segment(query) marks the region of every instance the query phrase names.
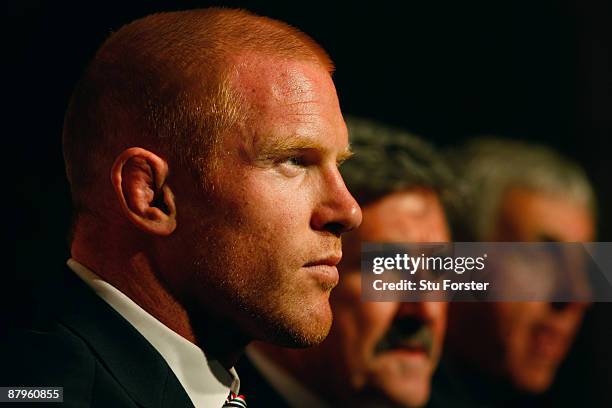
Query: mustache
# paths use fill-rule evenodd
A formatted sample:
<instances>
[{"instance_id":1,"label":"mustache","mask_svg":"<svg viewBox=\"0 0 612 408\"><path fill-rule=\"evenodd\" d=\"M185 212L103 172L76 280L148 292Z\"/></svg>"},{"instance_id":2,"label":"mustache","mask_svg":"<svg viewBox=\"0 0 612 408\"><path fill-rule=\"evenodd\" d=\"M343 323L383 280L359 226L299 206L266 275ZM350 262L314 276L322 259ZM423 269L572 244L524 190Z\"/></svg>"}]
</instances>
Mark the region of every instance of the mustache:
<instances>
[{"instance_id":1,"label":"mustache","mask_svg":"<svg viewBox=\"0 0 612 408\"><path fill-rule=\"evenodd\" d=\"M381 340L376 344L375 353L378 354L389 350L401 348L424 350L428 357L432 357L434 338L433 332L427 324L421 319L410 317L404 317L395 321Z\"/></svg>"}]
</instances>

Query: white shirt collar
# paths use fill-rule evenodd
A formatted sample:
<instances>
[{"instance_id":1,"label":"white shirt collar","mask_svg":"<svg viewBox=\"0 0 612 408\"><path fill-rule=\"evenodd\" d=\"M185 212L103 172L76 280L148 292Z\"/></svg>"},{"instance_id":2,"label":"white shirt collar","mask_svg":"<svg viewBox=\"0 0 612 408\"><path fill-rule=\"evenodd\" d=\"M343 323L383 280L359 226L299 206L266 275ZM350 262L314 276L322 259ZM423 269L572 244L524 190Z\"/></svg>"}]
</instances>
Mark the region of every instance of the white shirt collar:
<instances>
[{"instance_id":1,"label":"white shirt collar","mask_svg":"<svg viewBox=\"0 0 612 408\"><path fill-rule=\"evenodd\" d=\"M328 408L329 406L320 399L286 371L268 358L261 351L257 350L254 344L252 344L246 348L245 353L253 365L270 385L277 392L288 402L289 406L296 408Z\"/></svg>"},{"instance_id":2,"label":"white shirt collar","mask_svg":"<svg viewBox=\"0 0 612 408\"><path fill-rule=\"evenodd\" d=\"M139 306L127 296L74 259L70 259L66 262L72 270L105 301L133 326L159 352L175 375L196 407L222 407L230 391L239 394L240 382L234 367L227 371L217 360L207 360L203 350L170 329Z\"/></svg>"}]
</instances>

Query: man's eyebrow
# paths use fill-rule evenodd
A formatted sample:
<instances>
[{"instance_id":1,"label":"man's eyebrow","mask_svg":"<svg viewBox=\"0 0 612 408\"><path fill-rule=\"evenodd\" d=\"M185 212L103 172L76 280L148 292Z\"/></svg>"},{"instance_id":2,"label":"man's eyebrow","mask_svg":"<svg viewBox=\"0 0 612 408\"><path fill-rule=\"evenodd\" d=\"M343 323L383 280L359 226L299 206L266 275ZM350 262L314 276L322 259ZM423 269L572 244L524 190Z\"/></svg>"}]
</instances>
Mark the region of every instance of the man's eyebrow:
<instances>
[{"instance_id":1,"label":"man's eyebrow","mask_svg":"<svg viewBox=\"0 0 612 408\"><path fill-rule=\"evenodd\" d=\"M273 157L304 150L326 150L320 143L308 139L295 137L297 138L277 138L269 140L258 149L261 156L269 157ZM340 163L351 157L354 154L351 150L349 145L347 148L338 154L337 161Z\"/></svg>"},{"instance_id":2,"label":"man's eyebrow","mask_svg":"<svg viewBox=\"0 0 612 408\"><path fill-rule=\"evenodd\" d=\"M295 137L291 137L289 138L275 138L267 140L261 147L259 150L266 155L274 156L275 155L295 151L313 149L321 149L321 145L317 143L307 139Z\"/></svg>"},{"instance_id":3,"label":"man's eyebrow","mask_svg":"<svg viewBox=\"0 0 612 408\"><path fill-rule=\"evenodd\" d=\"M351 149L350 145L348 146L347 146L345 150L338 155L337 162L340 164L352 157L354 154L354 153Z\"/></svg>"}]
</instances>

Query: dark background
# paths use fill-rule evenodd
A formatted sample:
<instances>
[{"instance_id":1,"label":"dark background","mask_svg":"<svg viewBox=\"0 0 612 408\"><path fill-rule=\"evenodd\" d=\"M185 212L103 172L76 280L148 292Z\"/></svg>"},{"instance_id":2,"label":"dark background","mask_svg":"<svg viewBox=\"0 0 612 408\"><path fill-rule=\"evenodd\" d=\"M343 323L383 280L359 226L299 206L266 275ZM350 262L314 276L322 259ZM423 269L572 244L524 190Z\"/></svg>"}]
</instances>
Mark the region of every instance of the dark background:
<instances>
[{"instance_id":1,"label":"dark background","mask_svg":"<svg viewBox=\"0 0 612 408\"><path fill-rule=\"evenodd\" d=\"M599 241L612 241L610 170L612 166L609 150L612 124L612 2L602 0L546 1L489 1L448 1L372 2L368 5L343 3L286 2L281 4L259 1L188 1L62 2L24 1L5 4L3 29L4 101L4 181L15 180L14 192L5 187L5 198L10 204L4 215L11 241L15 243L15 261L5 280L2 314L11 324L18 324L28 316L32 282L51 279L48 266L63 264L68 255L66 234L70 221L70 199L64 174L60 140L64 111L73 86L97 47L114 30L133 19L157 11L219 5L244 8L291 23L311 35L326 48L336 63L335 81L344 112L373 118L414 131L441 147L457 144L466 137L478 134L496 134L548 144L579 161L586 169L599 197ZM612 340L612 304L595 304L590 311L574 348L559 377L555 399L575 404L588 400L599 406L612 406L610 397L612 353L608 350Z\"/></svg>"}]
</instances>

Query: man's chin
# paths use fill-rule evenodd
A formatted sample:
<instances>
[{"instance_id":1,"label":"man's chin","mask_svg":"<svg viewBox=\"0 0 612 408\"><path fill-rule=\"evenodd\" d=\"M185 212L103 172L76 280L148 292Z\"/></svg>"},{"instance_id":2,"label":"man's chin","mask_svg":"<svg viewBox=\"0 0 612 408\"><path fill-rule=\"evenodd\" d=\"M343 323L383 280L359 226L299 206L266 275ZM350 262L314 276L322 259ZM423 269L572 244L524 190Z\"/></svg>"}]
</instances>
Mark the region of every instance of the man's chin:
<instances>
[{"instance_id":1,"label":"man's chin","mask_svg":"<svg viewBox=\"0 0 612 408\"><path fill-rule=\"evenodd\" d=\"M524 373L515 377L514 382L515 388L523 392L530 394L540 394L546 392L551 386L554 380L555 374L555 370L551 369L548 370L544 369L534 370L530 372Z\"/></svg>"},{"instance_id":2,"label":"man's chin","mask_svg":"<svg viewBox=\"0 0 612 408\"><path fill-rule=\"evenodd\" d=\"M396 387L393 383L383 387L379 383L376 387L368 388L362 400L369 402L364 406L381 407L404 407L413 408L422 407L426 405L429 399L430 393L430 384L424 385L411 384L410 386L399 384Z\"/></svg>"},{"instance_id":3,"label":"man's chin","mask_svg":"<svg viewBox=\"0 0 612 408\"><path fill-rule=\"evenodd\" d=\"M367 384L368 393L377 398L381 403L385 401L388 406L420 407L426 404L429 398L431 378L431 364L429 358L396 351L387 351L378 357L376 365L369 374Z\"/></svg>"},{"instance_id":4,"label":"man's chin","mask_svg":"<svg viewBox=\"0 0 612 408\"><path fill-rule=\"evenodd\" d=\"M328 336L332 322L332 314L328 300L323 300L325 301L307 308L295 309L283 313L275 319L268 322L270 329L261 336L260 340L284 347L295 348L305 348L314 346L319 344Z\"/></svg>"}]
</instances>

